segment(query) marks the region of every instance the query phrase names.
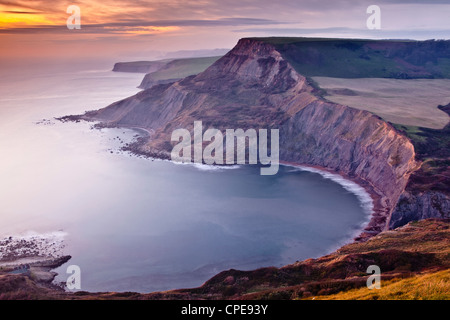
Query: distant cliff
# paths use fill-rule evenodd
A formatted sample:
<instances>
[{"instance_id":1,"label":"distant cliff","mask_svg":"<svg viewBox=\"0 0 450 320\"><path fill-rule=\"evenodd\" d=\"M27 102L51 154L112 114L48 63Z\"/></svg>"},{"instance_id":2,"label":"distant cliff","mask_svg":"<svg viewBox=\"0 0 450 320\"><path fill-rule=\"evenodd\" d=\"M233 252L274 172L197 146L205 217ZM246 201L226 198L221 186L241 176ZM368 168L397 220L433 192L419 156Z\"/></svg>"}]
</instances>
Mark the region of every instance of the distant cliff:
<instances>
[{"instance_id":1,"label":"distant cliff","mask_svg":"<svg viewBox=\"0 0 450 320\"><path fill-rule=\"evenodd\" d=\"M147 73L138 88L147 89L155 85L175 82L186 77L198 74L202 72L220 58L220 56L215 56L211 57L201 57L177 59L169 61L158 69Z\"/></svg>"},{"instance_id":2,"label":"distant cliff","mask_svg":"<svg viewBox=\"0 0 450 320\"><path fill-rule=\"evenodd\" d=\"M298 59L293 61L292 52L283 47L294 44L272 39L242 39L233 49L200 74L188 77L174 83L157 85L102 109L89 112L77 118L101 121L103 126L141 127L153 133L147 142L134 146L134 152L166 158L174 145L169 141L172 131L178 128L193 129L193 121L202 120L204 130L211 127L223 130L230 128L280 128L280 159L287 162L317 166L339 173L360 183L373 195L376 206L376 212L361 238L365 239L388 228L392 212L396 206L399 198L404 191L410 175L421 166L415 159L414 147L404 135L380 118L370 113L322 100L317 93L317 89L306 77L299 73ZM337 42L337 50L351 51L362 50L367 46L385 56L385 68L389 69L388 61L397 63L401 52L408 52L409 42L401 42L392 58L383 53L386 47L385 42L369 41L361 46L356 40L357 48L350 46L349 40L342 40L342 46ZM426 44L411 41L413 47L423 49L430 45L441 46L441 42ZM308 41L294 45L303 48L308 48ZM389 46L396 48L395 41L390 41ZM351 65L338 62L351 69ZM413 60L404 58L412 65Z\"/></svg>"},{"instance_id":3,"label":"distant cliff","mask_svg":"<svg viewBox=\"0 0 450 320\"><path fill-rule=\"evenodd\" d=\"M121 62L115 63L115 64L112 71L117 72L141 73L149 73L154 72L160 69L166 65L170 60L168 61L160 60L162 61L143 61L125 62Z\"/></svg>"}]
</instances>

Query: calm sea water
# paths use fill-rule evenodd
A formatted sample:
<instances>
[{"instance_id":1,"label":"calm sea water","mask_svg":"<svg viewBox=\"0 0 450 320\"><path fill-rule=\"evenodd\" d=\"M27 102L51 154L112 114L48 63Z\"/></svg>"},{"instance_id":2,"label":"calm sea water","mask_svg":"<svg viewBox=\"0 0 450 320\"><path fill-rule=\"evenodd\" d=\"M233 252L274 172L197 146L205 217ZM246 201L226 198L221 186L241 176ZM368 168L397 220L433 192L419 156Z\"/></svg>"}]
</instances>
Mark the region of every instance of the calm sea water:
<instances>
[{"instance_id":1,"label":"calm sea water","mask_svg":"<svg viewBox=\"0 0 450 320\"><path fill-rule=\"evenodd\" d=\"M73 255L69 263L59 268L57 281L65 281L67 265L76 263L81 269L83 290L96 291L112 290L144 292L198 286L218 272L231 268L247 270L267 266L279 266L328 253L352 238L367 220L368 212L355 193L364 196L360 189L342 179L338 183L319 174L283 166L276 176L260 176L258 167L236 166L230 169L222 169L206 166L176 164L166 161L143 159L119 151L121 141L131 141L136 134L133 130L117 129L92 130L89 123L59 123L54 117L97 109L137 92L142 75L89 69L68 72L20 71L9 72L0 78L0 195L2 205L0 211L0 236L19 235L29 232L48 233L63 231L65 244L64 253Z\"/></svg>"}]
</instances>

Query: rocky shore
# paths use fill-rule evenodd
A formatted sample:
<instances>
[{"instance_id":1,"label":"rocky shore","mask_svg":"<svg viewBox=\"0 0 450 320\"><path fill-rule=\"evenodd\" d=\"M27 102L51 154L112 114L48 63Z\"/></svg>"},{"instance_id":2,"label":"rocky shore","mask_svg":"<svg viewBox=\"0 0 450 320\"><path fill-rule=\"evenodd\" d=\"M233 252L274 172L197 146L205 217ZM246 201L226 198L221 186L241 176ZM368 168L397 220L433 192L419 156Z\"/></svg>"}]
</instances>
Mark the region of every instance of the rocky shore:
<instances>
[{"instance_id":1,"label":"rocky shore","mask_svg":"<svg viewBox=\"0 0 450 320\"><path fill-rule=\"evenodd\" d=\"M42 286L55 289L62 289L52 282L58 273L51 271L70 260L71 256L63 255L64 242L63 241L64 235L63 231L46 234L29 234L21 236L9 236L0 240L0 276L17 275L26 276Z\"/></svg>"}]
</instances>

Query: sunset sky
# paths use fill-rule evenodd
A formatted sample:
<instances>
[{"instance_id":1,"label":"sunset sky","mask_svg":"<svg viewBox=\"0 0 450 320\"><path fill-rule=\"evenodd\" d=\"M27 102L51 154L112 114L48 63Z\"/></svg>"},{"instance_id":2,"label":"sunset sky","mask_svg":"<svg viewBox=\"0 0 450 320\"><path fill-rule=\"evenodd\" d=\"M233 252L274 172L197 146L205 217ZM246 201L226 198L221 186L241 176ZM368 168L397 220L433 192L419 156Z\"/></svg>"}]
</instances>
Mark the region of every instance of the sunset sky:
<instances>
[{"instance_id":1,"label":"sunset sky","mask_svg":"<svg viewBox=\"0 0 450 320\"><path fill-rule=\"evenodd\" d=\"M193 1L171 0L165 1L143 0L92 0L88 1L0 0L0 59L64 59L103 58L124 60L135 59L152 59L170 51L222 48L232 48L240 38L254 36L305 36L377 38L450 39L450 0L381 0L377 1L335 0L308 1L300 0L205 0ZM367 6L377 4L381 9L381 30L367 30L366 21L369 16L366 12ZM81 10L81 30L69 30L66 25L67 18L71 15L66 12L68 5L77 5Z\"/></svg>"}]
</instances>

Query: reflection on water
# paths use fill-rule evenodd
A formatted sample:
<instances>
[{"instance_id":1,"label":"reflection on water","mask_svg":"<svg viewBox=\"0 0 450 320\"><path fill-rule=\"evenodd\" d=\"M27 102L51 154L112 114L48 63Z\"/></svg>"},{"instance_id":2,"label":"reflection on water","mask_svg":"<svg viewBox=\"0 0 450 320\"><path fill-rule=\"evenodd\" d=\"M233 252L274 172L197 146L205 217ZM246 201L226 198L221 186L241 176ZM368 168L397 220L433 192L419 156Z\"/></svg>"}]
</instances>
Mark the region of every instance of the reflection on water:
<instances>
[{"instance_id":1,"label":"reflection on water","mask_svg":"<svg viewBox=\"0 0 450 320\"><path fill-rule=\"evenodd\" d=\"M90 123L60 123L52 118L99 108L136 92L142 75L98 71L49 74L35 74L28 77L16 75L16 81L9 82L3 76L0 91L0 148L2 155L0 162L0 192L2 199L0 235L18 234L31 231L43 233L61 230L67 233L65 253L73 256L69 263L81 266L83 290L102 291L107 290L144 292L200 285L214 274L228 268L249 269L265 266L278 266L326 253L353 236L368 218L356 196L340 185L315 173L282 167L276 176L260 176L258 167L234 166L231 170L175 164L165 161L143 159L119 152L121 142L131 141L137 132L124 129L90 130ZM66 281L65 266L61 266L57 280Z\"/></svg>"}]
</instances>

